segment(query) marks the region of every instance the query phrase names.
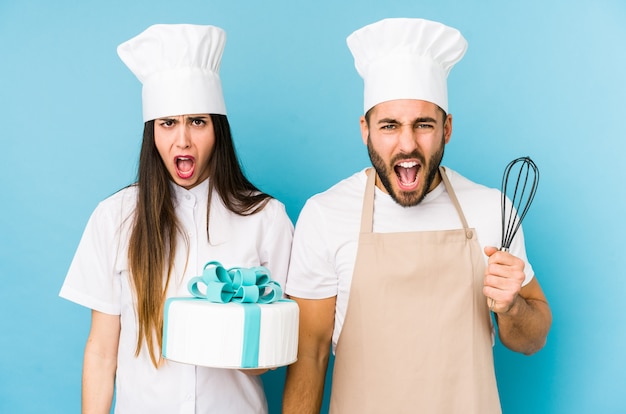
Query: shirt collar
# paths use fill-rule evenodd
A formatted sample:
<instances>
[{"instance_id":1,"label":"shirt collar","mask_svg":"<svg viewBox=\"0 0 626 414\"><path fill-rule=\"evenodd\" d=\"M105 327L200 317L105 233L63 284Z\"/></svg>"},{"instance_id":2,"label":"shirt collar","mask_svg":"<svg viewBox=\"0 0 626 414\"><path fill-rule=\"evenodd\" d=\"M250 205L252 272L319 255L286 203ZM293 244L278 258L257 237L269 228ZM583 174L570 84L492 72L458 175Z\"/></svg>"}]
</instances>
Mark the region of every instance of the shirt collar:
<instances>
[{"instance_id":1,"label":"shirt collar","mask_svg":"<svg viewBox=\"0 0 626 414\"><path fill-rule=\"evenodd\" d=\"M178 185L172 181L170 181L170 188L172 192L172 196L176 205L189 205L194 206L197 202L197 200L206 200L208 196L209 179L207 178L199 184L188 190Z\"/></svg>"}]
</instances>

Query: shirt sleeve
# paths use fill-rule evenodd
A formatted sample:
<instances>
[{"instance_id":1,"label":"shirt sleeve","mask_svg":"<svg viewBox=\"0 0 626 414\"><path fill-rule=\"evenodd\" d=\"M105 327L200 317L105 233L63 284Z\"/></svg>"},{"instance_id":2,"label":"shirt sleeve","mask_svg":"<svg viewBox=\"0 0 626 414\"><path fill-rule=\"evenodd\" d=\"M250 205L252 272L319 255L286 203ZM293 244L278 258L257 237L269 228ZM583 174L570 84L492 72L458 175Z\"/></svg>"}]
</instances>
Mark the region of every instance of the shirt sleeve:
<instances>
[{"instance_id":1,"label":"shirt sleeve","mask_svg":"<svg viewBox=\"0 0 626 414\"><path fill-rule=\"evenodd\" d=\"M332 243L328 236L327 223L319 208L313 200L309 200L303 208L296 224L290 264L287 282L286 293L291 296L307 299L322 299L337 296L337 278L333 260Z\"/></svg>"},{"instance_id":2,"label":"shirt sleeve","mask_svg":"<svg viewBox=\"0 0 626 414\"><path fill-rule=\"evenodd\" d=\"M119 315L121 311L120 298L121 286L119 272L116 268L116 259L118 255L120 224L106 209L102 202L92 214L86 226L60 292L59 296L83 306L108 314Z\"/></svg>"},{"instance_id":3,"label":"shirt sleeve","mask_svg":"<svg viewBox=\"0 0 626 414\"><path fill-rule=\"evenodd\" d=\"M284 205L277 200L273 199L266 207L271 212L267 217L267 222L264 227L262 262L261 264L270 270L272 279L279 283L284 292L289 264L293 233L294 227L286 212Z\"/></svg>"}]
</instances>

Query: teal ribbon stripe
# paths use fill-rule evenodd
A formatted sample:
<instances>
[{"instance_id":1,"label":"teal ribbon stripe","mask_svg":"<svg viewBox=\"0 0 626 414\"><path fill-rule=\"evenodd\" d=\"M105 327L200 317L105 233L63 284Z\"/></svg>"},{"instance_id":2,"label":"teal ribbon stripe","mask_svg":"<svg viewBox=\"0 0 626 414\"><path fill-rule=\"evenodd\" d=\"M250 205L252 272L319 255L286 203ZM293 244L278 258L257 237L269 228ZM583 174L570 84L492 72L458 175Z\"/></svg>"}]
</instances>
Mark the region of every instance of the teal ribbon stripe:
<instances>
[{"instance_id":1,"label":"teal ribbon stripe","mask_svg":"<svg viewBox=\"0 0 626 414\"><path fill-rule=\"evenodd\" d=\"M269 270L262 266L247 268L237 267L226 269L218 261L210 261L204 267L202 275L192 278L188 284L188 290L193 296L190 300L206 300L216 303L227 303L232 302L241 303L244 309L244 330L241 368L254 368L258 367L261 310L258 304L267 304L282 300L282 288L278 282L271 280ZM166 311L171 301L183 298L171 298L166 301ZM166 355L166 341L164 337L162 354ZM167 319L164 323L164 331L167 332Z\"/></svg>"}]
</instances>

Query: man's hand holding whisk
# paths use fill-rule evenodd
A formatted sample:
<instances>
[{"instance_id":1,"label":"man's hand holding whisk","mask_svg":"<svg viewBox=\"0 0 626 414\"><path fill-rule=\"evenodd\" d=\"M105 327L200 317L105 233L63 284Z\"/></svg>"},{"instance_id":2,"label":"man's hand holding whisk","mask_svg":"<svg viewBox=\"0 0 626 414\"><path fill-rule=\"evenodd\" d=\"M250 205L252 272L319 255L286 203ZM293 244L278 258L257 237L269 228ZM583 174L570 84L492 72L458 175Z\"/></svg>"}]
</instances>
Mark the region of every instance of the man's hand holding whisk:
<instances>
[{"instance_id":1,"label":"man's hand holding whisk","mask_svg":"<svg viewBox=\"0 0 626 414\"><path fill-rule=\"evenodd\" d=\"M520 290L525 279L524 266L524 261L510 254L495 247L485 247L484 252L489 257L485 273L483 292L487 299L490 310L496 313L507 313L515 310L515 304L518 299Z\"/></svg>"},{"instance_id":2,"label":"man's hand holding whisk","mask_svg":"<svg viewBox=\"0 0 626 414\"><path fill-rule=\"evenodd\" d=\"M537 188L539 173L535 163L528 157L521 157L508 164L503 175L501 204L502 210L502 239L500 248L486 247L484 251L488 259L484 280L483 292L490 310L494 312L498 327L498 334L502 343L510 349L529 355L544 347L552 319L550 308L536 277L532 278L526 285L522 286L526 278L524 270L525 265L523 260L509 253L509 248L532 202ZM517 172L517 178L511 187L509 180L512 171Z\"/></svg>"},{"instance_id":3,"label":"man's hand holding whisk","mask_svg":"<svg viewBox=\"0 0 626 414\"><path fill-rule=\"evenodd\" d=\"M485 278L484 294L487 298L489 309L497 313L509 312L516 300L525 279L524 268L524 262L508 253L509 248L534 198L537 188L539 177L539 171L534 162L528 157L520 157L510 162L505 169L502 182L501 195L501 207L502 237L500 250L494 247L485 248L485 253L489 258ZM512 173L517 175L514 188L509 185L509 178Z\"/></svg>"}]
</instances>

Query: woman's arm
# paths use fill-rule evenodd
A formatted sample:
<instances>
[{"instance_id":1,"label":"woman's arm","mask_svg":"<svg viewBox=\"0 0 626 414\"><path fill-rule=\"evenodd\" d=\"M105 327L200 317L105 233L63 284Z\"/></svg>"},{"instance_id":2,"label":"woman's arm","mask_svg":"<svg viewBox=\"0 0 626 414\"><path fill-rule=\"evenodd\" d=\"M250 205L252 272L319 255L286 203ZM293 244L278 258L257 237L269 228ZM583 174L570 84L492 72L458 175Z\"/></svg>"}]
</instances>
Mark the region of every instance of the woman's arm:
<instances>
[{"instance_id":1,"label":"woman's arm","mask_svg":"<svg viewBox=\"0 0 626 414\"><path fill-rule=\"evenodd\" d=\"M82 414L110 413L114 390L114 386L117 363L117 357L120 333L120 316L106 314L93 310L91 327L85 348L83 368L82 387Z\"/></svg>"}]
</instances>

